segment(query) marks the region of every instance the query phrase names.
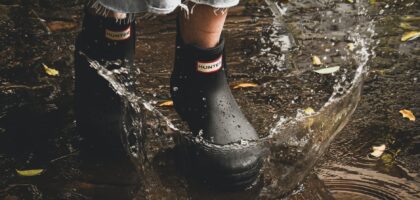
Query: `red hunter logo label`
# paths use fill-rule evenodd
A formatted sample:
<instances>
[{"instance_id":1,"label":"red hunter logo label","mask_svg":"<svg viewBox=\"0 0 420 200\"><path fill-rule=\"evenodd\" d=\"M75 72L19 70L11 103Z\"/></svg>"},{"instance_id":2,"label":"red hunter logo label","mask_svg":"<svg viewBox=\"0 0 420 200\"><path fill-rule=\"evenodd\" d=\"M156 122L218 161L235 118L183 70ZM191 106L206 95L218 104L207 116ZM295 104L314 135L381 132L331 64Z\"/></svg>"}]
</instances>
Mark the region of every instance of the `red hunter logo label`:
<instances>
[{"instance_id":1,"label":"red hunter logo label","mask_svg":"<svg viewBox=\"0 0 420 200\"><path fill-rule=\"evenodd\" d=\"M129 38L130 36L131 30L129 26L126 30L120 31L112 31L107 29L105 30L105 34L106 38L110 39L111 40L124 40Z\"/></svg>"},{"instance_id":2,"label":"red hunter logo label","mask_svg":"<svg viewBox=\"0 0 420 200\"><path fill-rule=\"evenodd\" d=\"M207 73L212 73L217 71L222 68L222 57L224 56L220 56L220 57L214 60L210 61L198 61L197 64L197 70L198 72Z\"/></svg>"}]
</instances>

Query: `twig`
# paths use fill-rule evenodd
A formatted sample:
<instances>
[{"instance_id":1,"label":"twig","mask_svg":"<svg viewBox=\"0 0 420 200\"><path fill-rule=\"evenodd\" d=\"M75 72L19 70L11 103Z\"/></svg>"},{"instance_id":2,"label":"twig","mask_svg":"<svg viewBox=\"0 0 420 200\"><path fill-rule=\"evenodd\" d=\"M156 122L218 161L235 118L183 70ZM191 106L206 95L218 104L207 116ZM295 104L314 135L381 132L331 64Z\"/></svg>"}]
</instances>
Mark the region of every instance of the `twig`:
<instances>
[{"instance_id":1,"label":"twig","mask_svg":"<svg viewBox=\"0 0 420 200\"><path fill-rule=\"evenodd\" d=\"M65 158L76 155L80 152L78 151L74 151L76 152L72 152L68 154L61 156L50 161L50 163L52 163Z\"/></svg>"},{"instance_id":2,"label":"twig","mask_svg":"<svg viewBox=\"0 0 420 200\"><path fill-rule=\"evenodd\" d=\"M26 89L30 90L41 89L49 87L48 85L34 86L18 85L8 85L4 86L0 86L0 91L4 90L17 89Z\"/></svg>"},{"instance_id":3,"label":"twig","mask_svg":"<svg viewBox=\"0 0 420 200\"><path fill-rule=\"evenodd\" d=\"M46 24L44 19L40 18L40 17L32 8L31 11L35 16L41 23L47 32L48 35L52 33L47 24Z\"/></svg>"}]
</instances>

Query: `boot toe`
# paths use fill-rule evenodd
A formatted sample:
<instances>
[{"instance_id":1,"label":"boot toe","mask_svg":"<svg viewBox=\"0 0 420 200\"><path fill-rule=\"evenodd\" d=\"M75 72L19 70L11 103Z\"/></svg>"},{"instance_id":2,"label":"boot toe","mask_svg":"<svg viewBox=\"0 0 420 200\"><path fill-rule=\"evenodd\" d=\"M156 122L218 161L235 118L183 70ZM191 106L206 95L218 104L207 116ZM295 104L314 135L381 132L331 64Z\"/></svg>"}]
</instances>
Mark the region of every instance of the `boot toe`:
<instances>
[{"instance_id":1,"label":"boot toe","mask_svg":"<svg viewBox=\"0 0 420 200\"><path fill-rule=\"evenodd\" d=\"M215 184L215 185L224 189L243 189L252 185L259 175L259 172L262 166L262 161L261 157L262 151L258 145L248 145L244 146L240 145L231 145L223 146L201 143L199 144L193 144L191 150L193 162L198 175L208 182Z\"/></svg>"}]
</instances>

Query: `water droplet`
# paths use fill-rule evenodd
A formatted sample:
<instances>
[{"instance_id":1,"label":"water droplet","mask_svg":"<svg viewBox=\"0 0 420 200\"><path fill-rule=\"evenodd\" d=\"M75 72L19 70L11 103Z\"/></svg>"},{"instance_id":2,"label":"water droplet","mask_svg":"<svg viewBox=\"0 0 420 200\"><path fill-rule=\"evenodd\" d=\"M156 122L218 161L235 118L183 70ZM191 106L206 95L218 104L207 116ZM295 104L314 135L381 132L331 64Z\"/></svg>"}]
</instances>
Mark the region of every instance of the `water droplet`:
<instances>
[{"instance_id":1,"label":"water droplet","mask_svg":"<svg viewBox=\"0 0 420 200\"><path fill-rule=\"evenodd\" d=\"M240 145L244 145L244 146L249 144L249 142L245 140L241 139L240 141Z\"/></svg>"}]
</instances>

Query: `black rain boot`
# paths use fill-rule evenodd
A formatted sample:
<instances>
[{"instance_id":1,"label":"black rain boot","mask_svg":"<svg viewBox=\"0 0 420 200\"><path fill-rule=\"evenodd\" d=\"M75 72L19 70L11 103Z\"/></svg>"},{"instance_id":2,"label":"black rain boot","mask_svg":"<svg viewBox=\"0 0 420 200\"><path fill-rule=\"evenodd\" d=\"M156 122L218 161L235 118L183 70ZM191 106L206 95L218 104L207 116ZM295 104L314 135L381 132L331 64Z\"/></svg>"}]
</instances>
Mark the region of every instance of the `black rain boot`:
<instances>
[{"instance_id":1,"label":"black rain boot","mask_svg":"<svg viewBox=\"0 0 420 200\"><path fill-rule=\"evenodd\" d=\"M196 137L201 137L208 143L193 143L189 149L192 162L194 167L201 177L224 188L244 188L254 183L259 174L262 163L261 154L261 149L257 146L250 145L246 146L237 145L237 148L223 148L218 146L239 143L242 141L257 140L258 136L255 130L242 113L231 92L227 81L226 70L226 63L224 53L224 41L223 37L215 48L205 49L192 45L184 44L180 36L178 31L174 69L171 78L171 94L174 104L176 110L183 120L187 122L191 130ZM210 144L217 144L215 147Z\"/></svg>"},{"instance_id":2,"label":"black rain boot","mask_svg":"<svg viewBox=\"0 0 420 200\"><path fill-rule=\"evenodd\" d=\"M119 68L122 66L131 66L133 59L135 48L135 23L126 19L117 21L115 18L103 17L98 15L92 14L90 10L86 9L82 30L76 40L75 63L75 87L76 113L77 129L85 140L82 144L82 148L88 151L101 152L107 156L114 155L126 155L121 141L122 127L122 107L120 98L110 87L108 82L98 74L96 70L90 67L86 57L97 61L101 64L108 62L118 62L123 64L117 66L112 64L106 66L110 70Z\"/></svg>"}]
</instances>

